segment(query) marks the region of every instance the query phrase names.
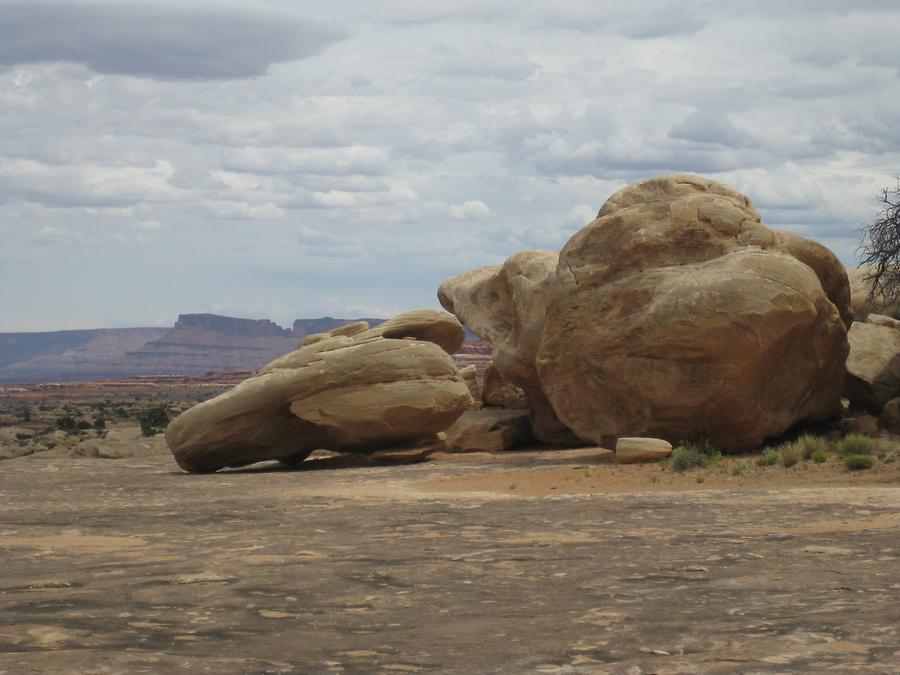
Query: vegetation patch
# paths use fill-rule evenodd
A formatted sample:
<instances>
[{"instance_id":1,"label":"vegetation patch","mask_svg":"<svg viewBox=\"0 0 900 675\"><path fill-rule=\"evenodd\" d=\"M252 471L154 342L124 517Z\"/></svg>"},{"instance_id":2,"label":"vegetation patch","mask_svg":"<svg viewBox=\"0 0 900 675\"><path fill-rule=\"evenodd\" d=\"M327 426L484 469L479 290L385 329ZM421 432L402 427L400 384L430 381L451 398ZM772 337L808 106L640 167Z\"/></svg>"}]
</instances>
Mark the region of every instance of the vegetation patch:
<instances>
[{"instance_id":1,"label":"vegetation patch","mask_svg":"<svg viewBox=\"0 0 900 675\"><path fill-rule=\"evenodd\" d=\"M721 452L714 447L707 441L697 441L695 442L687 442L681 443L674 449L670 458L670 466L675 470L681 472L692 468L701 467L705 467L721 460Z\"/></svg>"},{"instance_id":2,"label":"vegetation patch","mask_svg":"<svg viewBox=\"0 0 900 675\"><path fill-rule=\"evenodd\" d=\"M855 455L856 456L872 455L876 453L879 447L878 441L869 437L859 434L849 434L836 443L835 448L839 455L846 457Z\"/></svg>"},{"instance_id":3,"label":"vegetation patch","mask_svg":"<svg viewBox=\"0 0 900 675\"><path fill-rule=\"evenodd\" d=\"M847 468L852 471L870 469L874 463L874 458L870 455L860 455L850 454L844 456L844 462Z\"/></svg>"}]
</instances>

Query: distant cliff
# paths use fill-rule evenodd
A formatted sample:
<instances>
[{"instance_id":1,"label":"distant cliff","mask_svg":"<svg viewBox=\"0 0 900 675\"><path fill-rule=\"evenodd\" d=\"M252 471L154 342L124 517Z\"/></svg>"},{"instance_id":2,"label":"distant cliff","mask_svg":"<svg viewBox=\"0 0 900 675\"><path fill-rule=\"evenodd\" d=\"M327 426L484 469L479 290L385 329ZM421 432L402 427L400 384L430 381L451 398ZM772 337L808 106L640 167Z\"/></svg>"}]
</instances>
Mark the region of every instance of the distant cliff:
<instances>
[{"instance_id":1,"label":"distant cliff","mask_svg":"<svg viewBox=\"0 0 900 675\"><path fill-rule=\"evenodd\" d=\"M26 382L86 380L144 375L188 375L236 370L256 370L273 359L295 349L300 338L312 333L323 332L350 322L365 320L374 326L384 319L341 319L329 317L296 320L292 329L283 328L271 321L236 318L209 314L182 314L171 328L102 329L37 333L0 333L0 382Z\"/></svg>"},{"instance_id":2,"label":"distant cliff","mask_svg":"<svg viewBox=\"0 0 900 675\"><path fill-rule=\"evenodd\" d=\"M148 342L160 338L168 332L168 328L125 328L63 331L36 333L0 333L0 381L19 381L28 382L67 379L94 379L108 374L110 362L122 357L129 352L140 348Z\"/></svg>"}]
</instances>

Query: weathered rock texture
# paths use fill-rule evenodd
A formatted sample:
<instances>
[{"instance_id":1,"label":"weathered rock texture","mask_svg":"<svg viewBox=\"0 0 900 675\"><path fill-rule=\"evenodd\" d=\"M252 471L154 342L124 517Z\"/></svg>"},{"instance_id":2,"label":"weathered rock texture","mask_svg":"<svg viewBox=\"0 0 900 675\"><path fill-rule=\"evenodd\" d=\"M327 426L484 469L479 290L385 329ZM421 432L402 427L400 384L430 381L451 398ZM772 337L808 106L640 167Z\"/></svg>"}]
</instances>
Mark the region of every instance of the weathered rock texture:
<instances>
[{"instance_id":1,"label":"weathered rock texture","mask_svg":"<svg viewBox=\"0 0 900 675\"><path fill-rule=\"evenodd\" d=\"M878 414L888 401L900 395L900 322L886 316L871 314L866 322L854 322L849 332L850 352L846 363L847 375L845 394L854 408L868 410Z\"/></svg>"},{"instance_id":2,"label":"weathered rock texture","mask_svg":"<svg viewBox=\"0 0 900 675\"><path fill-rule=\"evenodd\" d=\"M471 404L469 390L449 356L464 341L463 327L451 316L426 309L397 316L371 329L362 321L322 334L305 337L300 348L274 361L226 393L189 409L170 424L165 437L179 465L187 471L208 471L270 459L293 463L304 459L314 448L369 452L381 447L425 440L450 426Z\"/></svg>"},{"instance_id":3,"label":"weathered rock texture","mask_svg":"<svg viewBox=\"0 0 900 675\"><path fill-rule=\"evenodd\" d=\"M502 376L524 389L538 439L556 442L571 434L591 443L609 443L622 436L647 436L678 440L706 438L725 450L751 447L803 420L825 419L837 414L848 347L846 329L850 321L850 292L845 268L827 248L795 235L768 230L748 198L725 185L695 176L672 175L641 182L619 190L604 205L595 220L573 236L559 254L532 250L514 255L503 266L478 269L445 281L438 294L442 305L494 344L494 363Z\"/></svg>"},{"instance_id":4,"label":"weathered rock texture","mask_svg":"<svg viewBox=\"0 0 900 675\"><path fill-rule=\"evenodd\" d=\"M558 255L550 251L533 250L516 253L501 266L485 267L461 274L444 282L437 295L443 307L455 315L474 332L493 344L492 361L504 379L521 388L529 406L535 436L542 441L562 443L576 441L574 434L561 422L544 394L537 372L535 362L544 326L548 290L555 278Z\"/></svg>"},{"instance_id":5,"label":"weathered rock texture","mask_svg":"<svg viewBox=\"0 0 900 675\"><path fill-rule=\"evenodd\" d=\"M479 410L465 412L445 433L446 443L448 450L458 452L496 452L505 450L532 439L528 412L524 410L507 410L495 408L483 408Z\"/></svg>"},{"instance_id":6,"label":"weathered rock texture","mask_svg":"<svg viewBox=\"0 0 900 675\"><path fill-rule=\"evenodd\" d=\"M506 381L493 364L489 364L485 370L482 398L485 405L509 409L528 409L527 400L523 390L513 383Z\"/></svg>"}]
</instances>

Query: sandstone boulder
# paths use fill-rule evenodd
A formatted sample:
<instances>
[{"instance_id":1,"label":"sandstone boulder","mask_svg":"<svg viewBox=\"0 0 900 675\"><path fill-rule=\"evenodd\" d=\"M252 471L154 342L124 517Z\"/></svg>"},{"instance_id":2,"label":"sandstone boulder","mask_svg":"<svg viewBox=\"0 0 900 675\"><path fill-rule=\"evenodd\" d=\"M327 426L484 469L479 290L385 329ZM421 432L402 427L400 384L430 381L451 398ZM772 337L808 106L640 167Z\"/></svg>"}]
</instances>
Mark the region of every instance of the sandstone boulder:
<instances>
[{"instance_id":1,"label":"sandstone boulder","mask_svg":"<svg viewBox=\"0 0 900 675\"><path fill-rule=\"evenodd\" d=\"M305 338L299 349L278 359L226 393L191 408L171 423L165 438L179 465L187 471L212 471L229 466L239 466L267 459L277 459L289 464L299 462L315 449L369 452L385 446L395 446L429 438L451 425L471 404L469 390L449 356L464 340L463 328L452 316L427 309L397 316L370 330L360 324Z\"/></svg>"},{"instance_id":2,"label":"sandstone boulder","mask_svg":"<svg viewBox=\"0 0 900 675\"><path fill-rule=\"evenodd\" d=\"M854 408L868 410L878 414L888 401L900 395L900 322L889 317L871 314L866 322L854 322L849 332L850 352L846 364L847 374L845 394Z\"/></svg>"},{"instance_id":3,"label":"sandstone boulder","mask_svg":"<svg viewBox=\"0 0 900 675\"><path fill-rule=\"evenodd\" d=\"M561 252L537 359L539 380L558 417L583 439L598 442L624 436L647 436L679 439L706 438L722 449L751 448L802 420L826 419L838 413L847 345L844 317L849 317L849 289L843 266L820 245L766 229L748 198L721 184L697 177L676 175L655 179L624 188L610 198L596 219L571 238Z\"/></svg>"},{"instance_id":4,"label":"sandstone boulder","mask_svg":"<svg viewBox=\"0 0 900 675\"><path fill-rule=\"evenodd\" d=\"M485 370L482 398L485 405L509 409L527 409L528 405L524 391L516 385L504 379L497 368L491 362Z\"/></svg>"},{"instance_id":5,"label":"sandstone boulder","mask_svg":"<svg viewBox=\"0 0 900 675\"><path fill-rule=\"evenodd\" d=\"M446 280L438 293L443 306L494 343L493 359L501 376L524 389L537 438L555 442L570 437L605 445L624 435L707 440L724 449L751 448L802 420L823 420L839 413L850 312L850 290L845 269L831 252L815 242L767 228L748 198L728 186L696 176L672 175L636 183L615 193L600 210L597 218L569 239L554 265L554 253L532 250L512 256L503 266L477 270Z\"/></svg>"},{"instance_id":6,"label":"sandstone boulder","mask_svg":"<svg viewBox=\"0 0 900 675\"><path fill-rule=\"evenodd\" d=\"M446 444L448 451L463 452L496 452L509 449L532 438L529 421L529 414L527 410L506 410L495 408L484 408L464 413L452 426L445 431Z\"/></svg>"},{"instance_id":7,"label":"sandstone boulder","mask_svg":"<svg viewBox=\"0 0 900 675\"><path fill-rule=\"evenodd\" d=\"M672 445L665 440L652 438L626 438L618 439L615 449L616 459L621 463L631 463L655 461L660 461L670 456L673 450Z\"/></svg>"}]
</instances>

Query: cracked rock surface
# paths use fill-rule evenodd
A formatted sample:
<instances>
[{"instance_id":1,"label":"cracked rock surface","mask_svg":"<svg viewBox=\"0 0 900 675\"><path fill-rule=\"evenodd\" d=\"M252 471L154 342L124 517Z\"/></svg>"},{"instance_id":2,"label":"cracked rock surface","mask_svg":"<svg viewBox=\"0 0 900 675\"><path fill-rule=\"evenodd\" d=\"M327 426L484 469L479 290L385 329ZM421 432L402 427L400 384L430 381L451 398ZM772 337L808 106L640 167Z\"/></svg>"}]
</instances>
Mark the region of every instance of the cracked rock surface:
<instances>
[{"instance_id":1,"label":"cracked rock surface","mask_svg":"<svg viewBox=\"0 0 900 675\"><path fill-rule=\"evenodd\" d=\"M271 465L198 476L183 475L166 455L113 460L24 458L4 463L0 486L4 509L0 535L0 671L15 673L239 672L244 673L344 672L763 673L886 673L900 669L900 548L900 489L884 485L751 491L562 493L538 498L511 494L502 480L520 482L545 470L524 454L506 453L502 465L431 462L414 466L317 470L315 461L292 470ZM590 452L572 451L551 467L555 476L587 473ZM504 490L450 492L434 487L444 479L467 483L475 476L496 481ZM594 477L638 468L589 465Z\"/></svg>"}]
</instances>

